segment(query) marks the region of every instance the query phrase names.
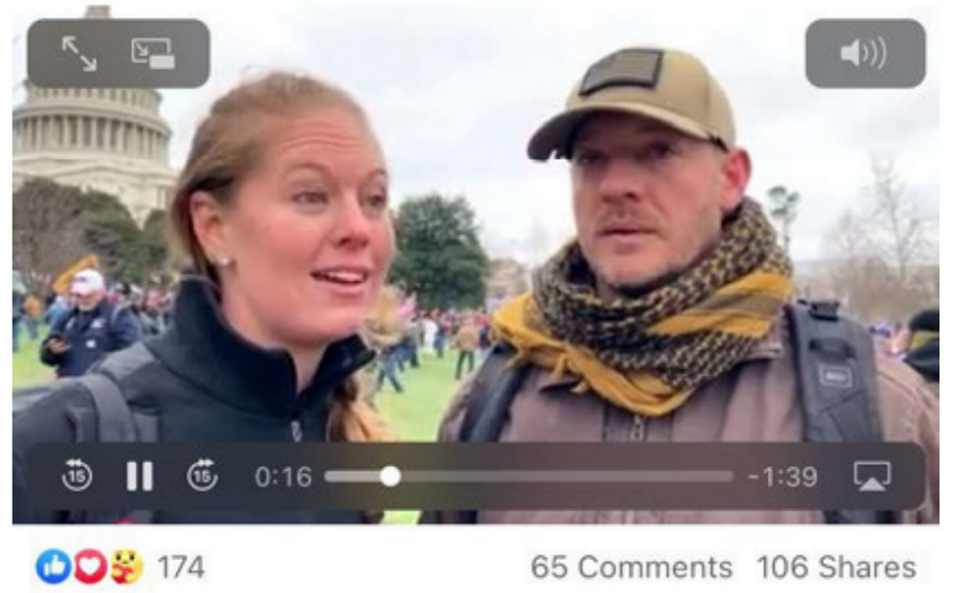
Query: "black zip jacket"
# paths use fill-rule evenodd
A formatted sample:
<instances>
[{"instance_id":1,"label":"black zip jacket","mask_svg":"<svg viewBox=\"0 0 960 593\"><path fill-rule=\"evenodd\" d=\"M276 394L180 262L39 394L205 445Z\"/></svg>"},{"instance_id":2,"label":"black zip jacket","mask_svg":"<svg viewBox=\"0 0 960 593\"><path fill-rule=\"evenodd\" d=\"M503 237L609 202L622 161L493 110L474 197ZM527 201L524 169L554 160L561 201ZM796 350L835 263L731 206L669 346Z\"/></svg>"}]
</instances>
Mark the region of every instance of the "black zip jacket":
<instances>
[{"instance_id":1,"label":"black zip jacket","mask_svg":"<svg viewBox=\"0 0 960 593\"><path fill-rule=\"evenodd\" d=\"M132 410L157 416L160 442L324 442L327 437L327 408L333 389L372 360L374 354L355 336L329 346L309 386L297 394L294 362L286 351L264 349L250 343L233 331L222 318L213 288L204 279L192 278L182 281L175 309L173 328L145 343L157 359L122 379L119 385ZM57 523L71 520L66 512L47 512L31 508L26 482L28 452L35 443L74 441L75 429L67 415L67 408L82 401L93 411L92 399L82 386L58 389L14 416L13 473L14 523ZM244 512L218 511L156 512L151 520L166 523L362 523L363 511L311 511Z\"/></svg>"}]
</instances>

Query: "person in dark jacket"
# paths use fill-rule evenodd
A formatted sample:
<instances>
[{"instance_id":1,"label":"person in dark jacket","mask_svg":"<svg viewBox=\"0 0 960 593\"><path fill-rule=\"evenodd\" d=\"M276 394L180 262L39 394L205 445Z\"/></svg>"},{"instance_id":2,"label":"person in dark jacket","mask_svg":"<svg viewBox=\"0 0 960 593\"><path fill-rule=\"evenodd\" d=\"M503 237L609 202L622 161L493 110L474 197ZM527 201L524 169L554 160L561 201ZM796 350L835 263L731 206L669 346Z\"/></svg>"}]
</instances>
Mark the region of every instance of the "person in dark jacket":
<instances>
[{"instance_id":1,"label":"person in dark jacket","mask_svg":"<svg viewBox=\"0 0 960 593\"><path fill-rule=\"evenodd\" d=\"M923 376L925 380L934 392L939 395L939 309L929 309L918 313L909 321L909 340L905 362Z\"/></svg>"},{"instance_id":2,"label":"person in dark jacket","mask_svg":"<svg viewBox=\"0 0 960 593\"><path fill-rule=\"evenodd\" d=\"M358 333L382 286L395 247L388 207L385 165L378 142L362 109L343 91L310 77L276 72L238 86L217 101L196 134L169 211L173 229L195 272L180 283L171 330L143 342L153 358L116 382L134 413L155 415L159 442L355 442L383 440L385 427L360 397L357 372L373 358ZM91 400L86 388L74 381L15 414L13 430L14 523L65 522L76 516L32 507L26 480L30 450L37 444L74 440L68 410ZM169 523L357 523L371 516L360 508L356 511L288 510L274 512L216 511L156 511L150 521ZM133 351L116 353L115 360Z\"/></svg>"},{"instance_id":3,"label":"person in dark jacket","mask_svg":"<svg viewBox=\"0 0 960 593\"><path fill-rule=\"evenodd\" d=\"M86 269L77 273L71 281L71 294L77 303L68 313L58 319L41 345L40 358L44 364L56 367L57 377L74 377L83 375L96 362L107 354L124 349L138 342L142 336L139 321L129 309L110 304L106 298L103 276L96 270Z\"/></svg>"},{"instance_id":4,"label":"person in dark jacket","mask_svg":"<svg viewBox=\"0 0 960 593\"><path fill-rule=\"evenodd\" d=\"M25 299L24 295L24 291L15 286L12 292L12 349L14 353L19 352L19 342L21 325L24 315L23 307Z\"/></svg>"}]
</instances>

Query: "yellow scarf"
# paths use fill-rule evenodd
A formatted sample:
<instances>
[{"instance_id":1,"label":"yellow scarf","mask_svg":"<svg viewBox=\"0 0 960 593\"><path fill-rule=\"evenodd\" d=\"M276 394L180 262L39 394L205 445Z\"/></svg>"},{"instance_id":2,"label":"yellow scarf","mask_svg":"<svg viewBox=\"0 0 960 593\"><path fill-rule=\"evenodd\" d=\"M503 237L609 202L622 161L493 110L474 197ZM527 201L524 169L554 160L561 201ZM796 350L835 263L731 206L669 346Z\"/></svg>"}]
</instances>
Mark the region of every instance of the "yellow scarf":
<instances>
[{"instance_id":1,"label":"yellow scarf","mask_svg":"<svg viewBox=\"0 0 960 593\"><path fill-rule=\"evenodd\" d=\"M592 391L613 404L637 414L648 416L664 416L684 404L695 389L674 387L650 372L621 372L603 363L588 349L553 338L541 325L539 312L532 294L528 292L508 303L494 315L493 326L496 337L509 343L518 350L518 359L552 371L557 376L566 373L581 379L573 392L580 393ZM644 330L648 334L662 336L677 336L702 332L724 332L758 340L768 333L792 291L792 285L788 276L775 271L755 271L720 288L702 302L676 315L660 320Z\"/></svg>"}]
</instances>

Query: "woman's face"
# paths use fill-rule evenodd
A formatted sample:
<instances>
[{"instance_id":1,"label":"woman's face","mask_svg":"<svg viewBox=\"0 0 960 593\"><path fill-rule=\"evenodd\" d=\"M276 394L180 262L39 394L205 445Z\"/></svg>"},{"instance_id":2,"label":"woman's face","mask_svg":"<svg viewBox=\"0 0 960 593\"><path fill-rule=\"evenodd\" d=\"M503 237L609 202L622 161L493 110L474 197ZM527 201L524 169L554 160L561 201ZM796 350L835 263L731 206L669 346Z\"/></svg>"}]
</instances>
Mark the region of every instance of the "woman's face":
<instances>
[{"instance_id":1,"label":"woman's face","mask_svg":"<svg viewBox=\"0 0 960 593\"><path fill-rule=\"evenodd\" d=\"M219 268L226 316L246 338L271 347L315 348L347 337L358 330L381 287L394 251L394 236L388 209L387 173L379 145L366 124L355 115L343 109L322 108L288 119L268 140L259 166L241 179L231 205L214 216L204 247L215 258L229 257L230 263Z\"/></svg>"}]
</instances>

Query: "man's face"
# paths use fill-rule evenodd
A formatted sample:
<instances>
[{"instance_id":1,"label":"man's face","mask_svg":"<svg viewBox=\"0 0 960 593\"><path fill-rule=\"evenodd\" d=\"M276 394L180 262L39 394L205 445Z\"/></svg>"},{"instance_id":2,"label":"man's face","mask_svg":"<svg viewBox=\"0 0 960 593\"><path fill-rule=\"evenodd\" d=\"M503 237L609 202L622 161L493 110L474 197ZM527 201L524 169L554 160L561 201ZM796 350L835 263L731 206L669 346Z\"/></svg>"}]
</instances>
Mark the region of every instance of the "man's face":
<instances>
[{"instance_id":1,"label":"man's face","mask_svg":"<svg viewBox=\"0 0 960 593\"><path fill-rule=\"evenodd\" d=\"M691 137L650 119L626 114L601 113L588 117L577 132L571 156L571 170L575 215L579 244L598 281L601 295L609 296L613 288L642 289L659 283L687 269L717 244L723 217L740 205L751 167L747 154L738 148L727 153L712 143Z\"/></svg>"},{"instance_id":2,"label":"man's face","mask_svg":"<svg viewBox=\"0 0 960 593\"><path fill-rule=\"evenodd\" d=\"M83 311L90 311L97 307L105 294L101 291L93 291L83 294L74 294L78 308Z\"/></svg>"}]
</instances>

